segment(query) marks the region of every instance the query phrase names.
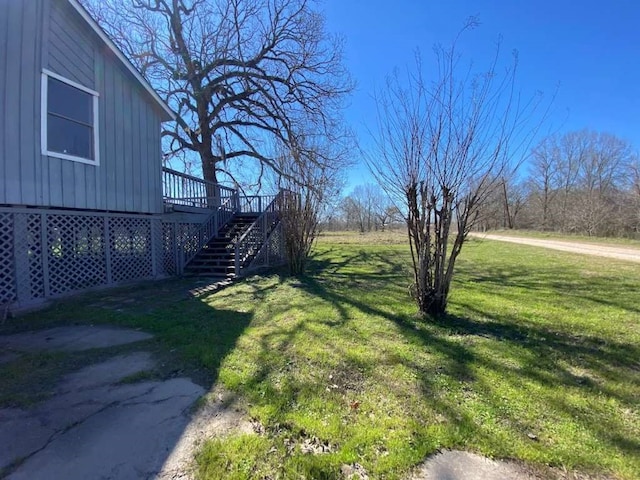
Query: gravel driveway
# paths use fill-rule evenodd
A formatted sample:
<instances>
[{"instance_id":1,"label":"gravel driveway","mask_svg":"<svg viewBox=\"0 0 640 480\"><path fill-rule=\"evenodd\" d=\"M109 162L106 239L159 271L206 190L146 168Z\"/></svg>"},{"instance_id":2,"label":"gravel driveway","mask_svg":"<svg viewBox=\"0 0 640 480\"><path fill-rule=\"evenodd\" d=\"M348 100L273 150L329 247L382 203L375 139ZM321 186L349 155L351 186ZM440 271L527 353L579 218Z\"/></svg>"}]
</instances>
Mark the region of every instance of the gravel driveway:
<instances>
[{"instance_id":1,"label":"gravel driveway","mask_svg":"<svg viewBox=\"0 0 640 480\"><path fill-rule=\"evenodd\" d=\"M555 240L536 239L532 238L505 236L492 234L478 233L469 234L475 238L502 241L507 242L541 247L568 252L595 256L606 257L640 263L640 249L631 247L615 246L596 244L591 244L575 242Z\"/></svg>"}]
</instances>

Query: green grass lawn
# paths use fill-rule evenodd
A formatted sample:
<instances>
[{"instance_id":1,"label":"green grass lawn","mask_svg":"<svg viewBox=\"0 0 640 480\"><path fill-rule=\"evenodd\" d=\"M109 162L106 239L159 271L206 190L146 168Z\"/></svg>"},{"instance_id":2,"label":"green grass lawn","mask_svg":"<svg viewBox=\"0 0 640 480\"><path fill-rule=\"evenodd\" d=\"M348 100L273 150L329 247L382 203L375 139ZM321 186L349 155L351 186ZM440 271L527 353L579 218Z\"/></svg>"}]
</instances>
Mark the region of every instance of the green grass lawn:
<instances>
[{"instance_id":1,"label":"green grass lawn","mask_svg":"<svg viewBox=\"0 0 640 480\"><path fill-rule=\"evenodd\" d=\"M323 236L315 249L309 275L299 280L275 275L254 276L212 295L170 297L173 282L136 290L136 301L120 309L108 308L110 299L95 295L20 320L17 330L30 323L41 326L72 322L107 322L142 328L157 335L152 347L171 358L172 369L157 375L191 374L208 387L218 381L242 398L260 433L231 436L206 443L197 459L201 478L297 478L341 478L340 466L358 462L372 478L405 478L410 469L440 448L458 448L498 458L519 459L543 473L546 465L622 479L640 478L640 265L499 242L470 240L459 261L447 318L425 321L415 317L416 308L408 295L408 247L395 234L334 234ZM8 377L0 367L0 380Z\"/></svg>"}]
</instances>

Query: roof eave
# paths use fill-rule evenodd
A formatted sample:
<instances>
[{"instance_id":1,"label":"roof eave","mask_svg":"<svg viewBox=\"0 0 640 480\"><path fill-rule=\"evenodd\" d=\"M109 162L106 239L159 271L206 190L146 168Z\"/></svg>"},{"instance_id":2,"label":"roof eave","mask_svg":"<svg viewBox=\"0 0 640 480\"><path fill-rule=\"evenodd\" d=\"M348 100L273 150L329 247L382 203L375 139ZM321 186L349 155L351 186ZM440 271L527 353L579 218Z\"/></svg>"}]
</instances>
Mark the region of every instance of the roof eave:
<instances>
[{"instance_id":1,"label":"roof eave","mask_svg":"<svg viewBox=\"0 0 640 480\"><path fill-rule=\"evenodd\" d=\"M67 0L71 5L87 23L98 36L138 81L151 96L164 113L166 113L166 117L161 119L164 121L175 120L176 115L162 98L158 94L122 52L102 29L84 7L76 0Z\"/></svg>"}]
</instances>

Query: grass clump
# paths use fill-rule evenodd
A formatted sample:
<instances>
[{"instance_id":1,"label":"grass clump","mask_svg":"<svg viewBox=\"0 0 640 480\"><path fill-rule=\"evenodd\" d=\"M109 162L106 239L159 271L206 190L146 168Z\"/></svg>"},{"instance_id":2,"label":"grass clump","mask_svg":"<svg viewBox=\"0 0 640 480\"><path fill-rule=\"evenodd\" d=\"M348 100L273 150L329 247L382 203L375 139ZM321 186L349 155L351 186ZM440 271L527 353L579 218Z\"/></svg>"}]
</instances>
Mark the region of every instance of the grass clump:
<instances>
[{"instance_id":1,"label":"grass clump","mask_svg":"<svg viewBox=\"0 0 640 480\"><path fill-rule=\"evenodd\" d=\"M201 478L220 478L220 472L225 472L225 478L232 480L248 480L266 477L269 472L264 469L271 445L268 439L252 435L245 434L228 438L224 440L215 440L207 443L205 447L198 455L196 460L198 467L198 472Z\"/></svg>"}]
</instances>

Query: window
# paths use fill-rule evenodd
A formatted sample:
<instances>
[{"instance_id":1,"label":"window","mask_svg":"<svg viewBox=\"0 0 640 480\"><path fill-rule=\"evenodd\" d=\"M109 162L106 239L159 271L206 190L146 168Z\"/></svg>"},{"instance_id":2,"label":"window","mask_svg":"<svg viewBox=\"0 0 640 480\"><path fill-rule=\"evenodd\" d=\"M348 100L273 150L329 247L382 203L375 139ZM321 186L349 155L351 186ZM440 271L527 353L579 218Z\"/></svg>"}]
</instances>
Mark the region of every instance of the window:
<instances>
[{"instance_id":1,"label":"window","mask_svg":"<svg viewBox=\"0 0 640 480\"><path fill-rule=\"evenodd\" d=\"M99 165L98 144L98 93L52 72L44 70L42 76L41 98L42 114L42 124L41 139L43 155L66 159L94 165Z\"/></svg>"}]
</instances>

